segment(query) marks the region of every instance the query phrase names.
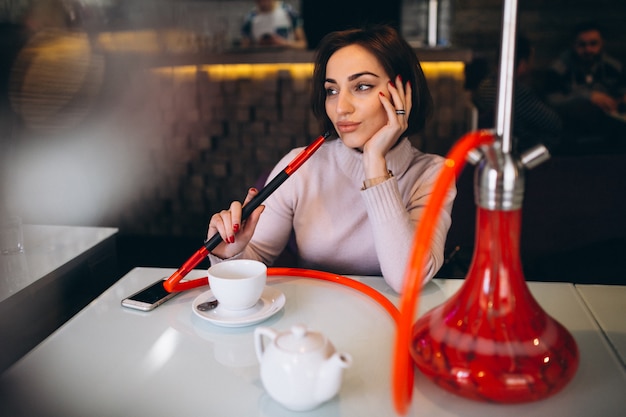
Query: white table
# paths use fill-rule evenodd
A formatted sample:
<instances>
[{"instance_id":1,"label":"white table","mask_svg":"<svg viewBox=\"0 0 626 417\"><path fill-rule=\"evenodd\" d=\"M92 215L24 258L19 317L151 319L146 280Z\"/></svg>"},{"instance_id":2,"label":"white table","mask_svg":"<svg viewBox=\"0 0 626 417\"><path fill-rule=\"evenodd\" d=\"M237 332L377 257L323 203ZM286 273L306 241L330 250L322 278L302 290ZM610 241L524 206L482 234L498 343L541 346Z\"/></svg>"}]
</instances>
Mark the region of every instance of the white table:
<instances>
[{"instance_id":1,"label":"white table","mask_svg":"<svg viewBox=\"0 0 626 417\"><path fill-rule=\"evenodd\" d=\"M0 344L0 373L30 350L119 278L115 240L118 228L44 225L23 225L24 239L24 253L0 255Z\"/></svg>"},{"instance_id":2,"label":"white table","mask_svg":"<svg viewBox=\"0 0 626 417\"><path fill-rule=\"evenodd\" d=\"M388 313L360 292L332 283L303 278L272 277L269 284L285 293L287 301L284 310L261 324L283 332L296 323L305 323L312 329L324 332L338 349L353 355L354 365L346 371L339 395L313 411L301 413L288 411L268 397L261 383L253 345L253 327L225 328L215 326L197 317L191 310L192 301L207 288L200 288L185 292L148 314L120 307L121 299L160 277L170 276L174 269L135 268L0 377L0 415L23 416L201 416L395 416L391 396L390 379L395 325ZM420 374L416 375L412 406L408 416L591 416L621 416L626 408L626 374L573 285L560 283L530 283L532 292L545 309L569 329L577 341L582 360L576 376L562 391L543 401L516 405L497 405L471 401L444 391ZM444 301L460 287L460 280L437 280L427 285L421 298L420 314ZM399 299L379 277L355 277L379 290L396 304ZM204 276L205 272L195 270L188 277Z\"/></svg>"},{"instance_id":3,"label":"white table","mask_svg":"<svg viewBox=\"0 0 626 417\"><path fill-rule=\"evenodd\" d=\"M601 328L610 344L620 358L623 366L626 367L626 286L606 285L589 285L577 284L576 288Z\"/></svg>"}]
</instances>

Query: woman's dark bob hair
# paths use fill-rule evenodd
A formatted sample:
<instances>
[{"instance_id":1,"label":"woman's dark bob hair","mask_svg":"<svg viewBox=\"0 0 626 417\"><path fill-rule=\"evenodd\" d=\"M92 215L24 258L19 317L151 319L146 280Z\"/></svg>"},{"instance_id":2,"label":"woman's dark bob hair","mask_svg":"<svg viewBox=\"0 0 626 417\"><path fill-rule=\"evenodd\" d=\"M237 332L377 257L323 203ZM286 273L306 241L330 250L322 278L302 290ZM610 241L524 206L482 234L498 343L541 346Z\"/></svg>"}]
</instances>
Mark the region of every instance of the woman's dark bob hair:
<instances>
[{"instance_id":1,"label":"woman's dark bob hair","mask_svg":"<svg viewBox=\"0 0 626 417\"><path fill-rule=\"evenodd\" d=\"M408 122L408 127L403 135L411 135L421 131L432 112L432 99L419 61L415 53L408 43L390 26L381 25L360 29L352 29L330 33L323 38L318 48L315 61L311 102L313 113L321 123L323 130L337 134L331 121L327 115L325 107L326 98L325 83L327 62L336 51L344 47L355 44L361 46L374 55L383 67L391 81L399 74L404 83L410 82L412 89L412 105Z\"/></svg>"}]
</instances>

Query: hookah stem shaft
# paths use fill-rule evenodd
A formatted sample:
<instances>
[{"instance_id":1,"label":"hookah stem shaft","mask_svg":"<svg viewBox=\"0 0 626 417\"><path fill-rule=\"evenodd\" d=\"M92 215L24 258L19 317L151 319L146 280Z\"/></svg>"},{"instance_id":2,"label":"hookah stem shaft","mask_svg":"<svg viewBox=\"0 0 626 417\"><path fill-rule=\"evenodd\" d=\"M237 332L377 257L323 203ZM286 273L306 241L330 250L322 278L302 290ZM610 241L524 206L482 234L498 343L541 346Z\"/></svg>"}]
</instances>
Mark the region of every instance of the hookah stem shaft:
<instances>
[{"instance_id":1,"label":"hookah stem shaft","mask_svg":"<svg viewBox=\"0 0 626 417\"><path fill-rule=\"evenodd\" d=\"M328 132L321 135L294 158L285 169L278 174L249 202L242 208L242 221L248 218L253 211L267 198L321 146L330 133ZM206 283L206 279L198 279L178 284L182 277L183 278L204 259L205 259L209 252L222 242L222 238L219 233L216 233L198 250L173 274L165 281L164 286L168 292L186 290Z\"/></svg>"},{"instance_id":2,"label":"hookah stem shaft","mask_svg":"<svg viewBox=\"0 0 626 417\"><path fill-rule=\"evenodd\" d=\"M216 233L179 268L164 284L164 286L168 292L177 291L182 291L206 284L206 279L198 279L180 283L179 281L184 277L201 262L205 259L209 252L222 242L222 238L220 234ZM243 207L242 214L242 220L247 219L252 212L256 208L274 191L289 177L283 170L247 204Z\"/></svg>"},{"instance_id":3,"label":"hookah stem shaft","mask_svg":"<svg viewBox=\"0 0 626 417\"><path fill-rule=\"evenodd\" d=\"M254 210L262 204L265 199L271 195L289 176L284 170L274 177L252 200L250 200L242 209L242 221L247 219ZM217 233L207 240L204 246L209 252L222 242L221 234Z\"/></svg>"},{"instance_id":4,"label":"hookah stem shaft","mask_svg":"<svg viewBox=\"0 0 626 417\"><path fill-rule=\"evenodd\" d=\"M275 176L255 197L242 208L242 221L247 219L255 209L259 206L294 172L322 145L324 141L331 133L326 132L321 135L294 158L288 165L288 166ZM220 235L217 233L205 242L204 247L209 251L213 250L222 240Z\"/></svg>"}]
</instances>

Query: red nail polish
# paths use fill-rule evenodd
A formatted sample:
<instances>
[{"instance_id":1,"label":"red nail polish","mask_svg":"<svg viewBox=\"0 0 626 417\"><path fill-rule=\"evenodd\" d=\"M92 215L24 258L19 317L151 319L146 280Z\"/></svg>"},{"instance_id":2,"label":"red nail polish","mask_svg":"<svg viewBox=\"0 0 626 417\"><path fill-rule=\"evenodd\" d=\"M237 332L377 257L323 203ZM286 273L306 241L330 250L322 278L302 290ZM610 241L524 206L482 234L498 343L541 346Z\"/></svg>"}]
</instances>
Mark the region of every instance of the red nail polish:
<instances>
[{"instance_id":1,"label":"red nail polish","mask_svg":"<svg viewBox=\"0 0 626 417\"><path fill-rule=\"evenodd\" d=\"M229 237L229 243L231 243L231 244L235 242L235 238L236 237L233 236Z\"/></svg>"},{"instance_id":2,"label":"red nail polish","mask_svg":"<svg viewBox=\"0 0 626 417\"><path fill-rule=\"evenodd\" d=\"M390 86L395 87L394 83L390 80L389 83Z\"/></svg>"},{"instance_id":3,"label":"red nail polish","mask_svg":"<svg viewBox=\"0 0 626 417\"><path fill-rule=\"evenodd\" d=\"M237 233L238 232L240 227L239 224L235 224L234 223L233 228L234 233Z\"/></svg>"},{"instance_id":4,"label":"red nail polish","mask_svg":"<svg viewBox=\"0 0 626 417\"><path fill-rule=\"evenodd\" d=\"M402 83L403 80L401 75L399 74L398 73L398 78L401 83Z\"/></svg>"},{"instance_id":5,"label":"red nail polish","mask_svg":"<svg viewBox=\"0 0 626 417\"><path fill-rule=\"evenodd\" d=\"M383 91L379 92L379 94L382 98L383 97L385 96L383 92L381 92Z\"/></svg>"}]
</instances>

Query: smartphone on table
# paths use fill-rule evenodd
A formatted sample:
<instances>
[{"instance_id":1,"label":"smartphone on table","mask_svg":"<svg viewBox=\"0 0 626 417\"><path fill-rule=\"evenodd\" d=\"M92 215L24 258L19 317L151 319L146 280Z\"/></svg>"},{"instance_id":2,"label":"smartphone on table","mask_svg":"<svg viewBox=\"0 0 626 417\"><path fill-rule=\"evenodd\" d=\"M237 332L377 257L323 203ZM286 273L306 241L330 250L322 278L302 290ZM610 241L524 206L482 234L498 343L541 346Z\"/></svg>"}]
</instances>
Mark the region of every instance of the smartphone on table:
<instances>
[{"instance_id":1,"label":"smartphone on table","mask_svg":"<svg viewBox=\"0 0 626 417\"><path fill-rule=\"evenodd\" d=\"M179 292L173 292L171 293L166 290L163 285L166 278L162 278L128 297L122 300L121 304L125 307L143 311L150 311L179 294Z\"/></svg>"}]
</instances>

